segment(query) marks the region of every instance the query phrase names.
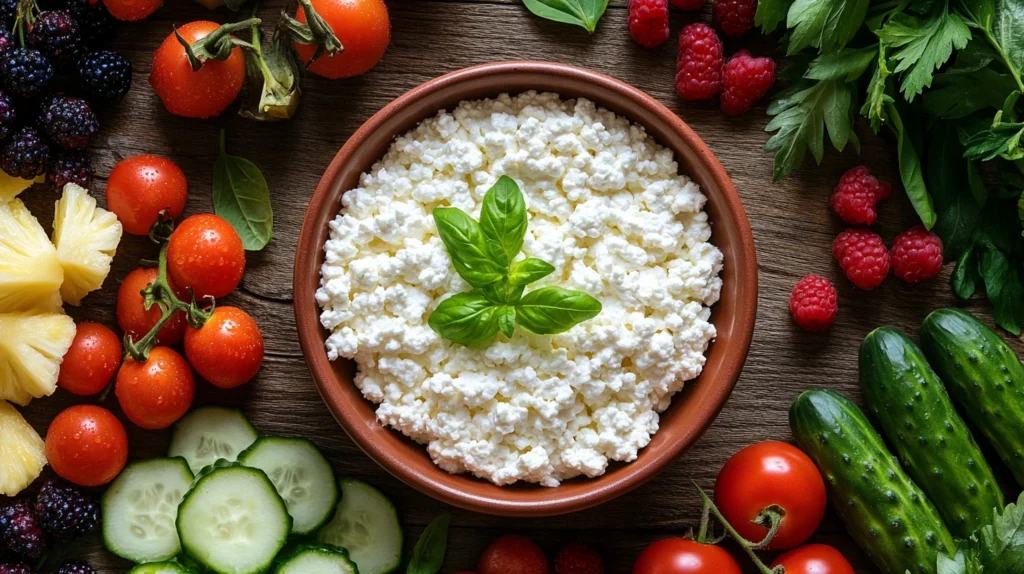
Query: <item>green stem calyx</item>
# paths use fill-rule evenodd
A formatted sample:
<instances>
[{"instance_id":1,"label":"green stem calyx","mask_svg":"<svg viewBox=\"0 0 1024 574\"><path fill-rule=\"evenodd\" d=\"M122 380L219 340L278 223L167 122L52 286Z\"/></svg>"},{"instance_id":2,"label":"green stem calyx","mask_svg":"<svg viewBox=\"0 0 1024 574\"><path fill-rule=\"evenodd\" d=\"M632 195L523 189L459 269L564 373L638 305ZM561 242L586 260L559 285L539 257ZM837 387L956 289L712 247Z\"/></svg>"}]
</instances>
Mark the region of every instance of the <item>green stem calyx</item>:
<instances>
[{"instance_id":1,"label":"green stem calyx","mask_svg":"<svg viewBox=\"0 0 1024 574\"><path fill-rule=\"evenodd\" d=\"M251 50L247 52L246 66L248 83L246 99L246 103L240 110L240 115L261 121L273 121L289 119L295 114L300 98L299 81L301 70L291 49L289 37L284 22L286 15L282 14L282 19L269 44L264 48L260 24L252 24L251 29Z\"/></svg>"},{"instance_id":2,"label":"green stem calyx","mask_svg":"<svg viewBox=\"0 0 1024 574\"><path fill-rule=\"evenodd\" d=\"M254 25L258 26L262 21L258 18L251 18L238 22L225 24L201 39L191 44L181 36L175 27L174 33L177 40L184 47L185 52L193 71L198 71L207 60L226 60L235 47L252 48L251 44L235 37L231 34L248 29Z\"/></svg>"},{"instance_id":3,"label":"green stem calyx","mask_svg":"<svg viewBox=\"0 0 1024 574\"><path fill-rule=\"evenodd\" d=\"M316 50L310 59L304 63L307 67L324 54L332 56L343 51L344 47L329 25L316 11L313 7L310 0L297 0L305 16L305 23L283 13L280 24L286 35L301 44L316 44Z\"/></svg>"},{"instance_id":4,"label":"green stem calyx","mask_svg":"<svg viewBox=\"0 0 1024 574\"><path fill-rule=\"evenodd\" d=\"M711 499L700 487L695 484L703 503L701 523L695 541L704 544L719 544L727 535L737 542L762 574L785 574L785 570L782 566L770 567L765 564L755 552L766 549L777 535L786 512L776 504L763 509L752 522L764 527L769 530L761 541L749 541L739 534L725 518ZM720 523L725 531L723 535L716 537L712 535L710 516Z\"/></svg>"}]
</instances>

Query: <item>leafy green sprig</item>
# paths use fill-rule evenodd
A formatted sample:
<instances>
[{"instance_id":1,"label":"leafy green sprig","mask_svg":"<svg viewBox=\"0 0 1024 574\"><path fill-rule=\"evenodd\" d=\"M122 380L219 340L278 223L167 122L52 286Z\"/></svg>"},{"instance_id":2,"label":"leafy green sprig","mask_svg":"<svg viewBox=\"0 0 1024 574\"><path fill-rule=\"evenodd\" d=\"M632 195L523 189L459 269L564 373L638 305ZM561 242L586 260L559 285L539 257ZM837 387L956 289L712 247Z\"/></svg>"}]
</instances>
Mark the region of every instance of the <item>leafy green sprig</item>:
<instances>
[{"instance_id":1,"label":"leafy green sprig","mask_svg":"<svg viewBox=\"0 0 1024 574\"><path fill-rule=\"evenodd\" d=\"M432 212L440 236L445 245L457 273L475 289L457 294L442 301L428 319L429 326L443 338L465 345L483 344L494 338L499 331L511 338L517 325L531 332L543 335L561 333L601 313L601 303L585 292L551 286L533 290L524 294L526 286L551 274L556 269L549 263L537 258L516 259L522 248L528 226L525 200L515 181L503 175L485 194L479 221L455 207L437 207Z\"/></svg>"},{"instance_id":2,"label":"leafy green sprig","mask_svg":"<svg viewBox=\"0 0 1024 574\"><path fill-rule=\"evenodd\" d=\"M937 560L937 574L998 574L1024 571L1024 493L1016 503L1011 503L1004 509L994 509L991 523L981 528L967 540L961 541L954 555L949 557L940 553Z\"/></svg>"}]
</instances>

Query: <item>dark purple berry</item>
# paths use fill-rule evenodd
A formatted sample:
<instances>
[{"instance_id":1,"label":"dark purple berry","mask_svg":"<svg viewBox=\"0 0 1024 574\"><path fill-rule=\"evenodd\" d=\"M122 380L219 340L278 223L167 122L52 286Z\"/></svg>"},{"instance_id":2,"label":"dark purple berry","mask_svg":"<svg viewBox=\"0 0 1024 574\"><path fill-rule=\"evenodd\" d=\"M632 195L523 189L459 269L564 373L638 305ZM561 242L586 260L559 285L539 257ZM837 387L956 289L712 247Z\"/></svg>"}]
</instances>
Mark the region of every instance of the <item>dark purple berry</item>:
<instances>
[{"instance_id":1,"label":"dark purple berry","mask_svg":"<svg viewBox=\"0 0 1024 574\"><path fill-rule=\"evenodd\" d=\"M131 64L119 53L109 50L99 50L87 54L79 60L79 75L83 88L90 97L100 101L113 102L121 100L130 89L132 80L132 71Z\"/></svg>"},{"instance_id":2,"label":"dark purple berry","mask_svg":"<svg viewBox=\"0 0 1024 574\"><path fill-rule=\"evenodd\" d=\"M88 534L97 529L100 519L100 511L97 501L76 487L66 483L51 480L46 481L36 496L34 510L44 531L56 542L65 542ZM86 152L58 152L51 175L55 173L57 165L65 158L70 158L72 164L78 161L78 157L84 157L86 173L85 181L75 180L71 181L88 188L88 177L91 173ZM63 188L64 181L57 188Z\"/></svg>"},{"instance_id":3,"label":"dark purple berry","mask_svg":"<svg viewBox=\"0 0 1024 574\"><path fill-rule=\"evenodd\" d=\"M38 118L39 125L44 129L51 139L61 146L67 149L86 149L99 129L98 120L87 102L81 99L64 96L55 96L46 101L40 111Z\"/></svg>"},{"instance_id":4,"label":"dark purple berry","mask_svg":"<svg viewBox=\"0 0 1024 574\"><path fill-rule=\"evenodd\" d=\"M57 570L56 574L97 574L97 571L87 563L82 561L74 561L72 562L68 562L64 564Z\"/></svg>"},{"instance_id":5,"label":"dark purple berry","mask_svg":"<svg viewBox=\"0 0 1024 574\"><path fill-rule=\"evenodd\" d=\"M0 510L0 539L7 551L17 556L26 558L32 561L40 560L46 549L45 536L38 522L29 505L23 501L17 501Z\"/></svg>"},{"instance_id":6,"label":"dark purple berry","mask_svg":"<svg viewBox=\"0 0 1024 574\"><path fill-rule=\"evenodd\" d=\"M39 50L28 48L20 48L10 47L0 55L0 79L6 92L16 97L28 99L37 97L48 89L53 79L54 69L49 60Z\"/></svg>"},{"instance_id":7,"label":"dark purple berry","mask_svg":"<svg viewBox=\"0 0 1024 574\"><path fill-rule=\"evenodd\" d=\"M48 171L51 157L51 148L44 137L35 127L25 126L13 134L0 151L0 169L12 176L31 179L44 174Z\"/></svg>"},{"instance_id":8,"label":"dark purple berry","mask_svg":"<svg viewBox=\"0 0 1024 574\"><path fill-rule=\"evenodd\" d=\"M61 150L56 153L53 159L50 170L46 178L48 183L59 190L69 183L73 183L86 188L90 186L92 174L91 160L87 152L78 150L70 151ZM44 528L46 523L44 520Z\"/></svg>"},{"instance_id":9,"label":"dark purple berry","mask_svg":"<svg viewBox=\"0 0 1024 574\"><path fill-rule=\"evenodd\" d=\"M110 39L114 30L114 20L102 0L68 0L66 9L78 23L84 43L90 46L96 46Z\"/></svg>"},{"instance_id":10,"label":"dark purple berry","mask_svg":"<svg viewBox=\"0 0 1024 574\"><path fill-rule=\"evenodd\" d=\"M43 11L34 23L26 38L28 46L39 50L58 66L67 66L75 62L83 43L78 23L69 12L63 10Z\"/></svg>"},{"instance_id":11,"label":"dark purple berry","mask_svg":"<svg viewBox=\"0 0 1024 574\"><path fill-rule=\"evenodd\" d=\"M8 47L14 46L14 41L10 33L4 28L0 28L0 54L2 54L6 51ZM3 0L0 0L0 5L2 5Z\"/></svg>"},{"instance_id":12,"label":"dark purple berry","mask_svg":"<svg viewBox=\"0 0 1024 574\"><path fill-rule=\"evenodd\" d=\"M0 140L5 139L13 130L17 115L13 100L5 93L0 90Z\"/></svg>"},{"instance_id":13,"label":"dark purple berry","mask_svg":"<svg viewBox=\"0 0 1024 574\"><path fill-rule=\"evenodd\" d=\"M34 574L32 568L28 565L24 563L0 563L0 574Z\"/></svg>"},{"instance_id":14,"label":"dark purple berry","mask_svg":"<svg viewBox=\"0 0 1024 574\"><path fill-rule=\"evenodd\" d=\"M18 0L0 0L0 25L5 30L11 30L16 20L18 7Z\"/></svg>"}]
</instances>

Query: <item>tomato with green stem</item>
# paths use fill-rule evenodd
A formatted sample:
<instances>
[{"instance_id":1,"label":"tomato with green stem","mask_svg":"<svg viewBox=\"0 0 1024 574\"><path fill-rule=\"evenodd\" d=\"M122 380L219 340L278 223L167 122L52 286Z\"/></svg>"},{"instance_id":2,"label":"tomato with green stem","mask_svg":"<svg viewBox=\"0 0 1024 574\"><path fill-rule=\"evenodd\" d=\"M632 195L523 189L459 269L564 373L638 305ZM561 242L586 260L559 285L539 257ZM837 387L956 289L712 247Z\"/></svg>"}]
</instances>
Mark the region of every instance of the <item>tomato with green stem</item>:
<instances>
[{"instance_id":1,"label":"tomato with green stem","mask_svg":"<svg viewBox=\"0 0 1024 574\"><path fill-rule=\"evenodd\" d=\"M259 327L248 313L235 307L217 306L208 319L199 329L188 327L185 336L185 354L200 376L215 386L226 389L235 388L250 381L260 369L264 356L264 341Z\"/></svg>"},{"instance_id":2,"label":"tomato with green stem","mask_svg":"<svg viewBox=\"0 0 1024 574\"><path fill-rule=\"evenodd\" d=\"M77 327L76 334L68 350L63 357L58 376L57 383L61 388L73 394L84 396L96 394L102 391L115 375L122 361L122 349L120 340L116 334L106 326L90 322L82 322Z\"/></svg>"},{"instance_id":3,"label":"tomato with green stem","mask_svg":"<svg viewBox=\"0 0 1024 574\"><path fill-rule=\"evenodd\" d=\"M171 219L178 219L182 214L186 204L188 188L185 174L172 160L156 155L144 154L125 158L117 163L108 178L106 190L107 208L117 216L125 232L135 235L146 236L159 219L162 212Z\"/></svg>"},{"instance_id":4,"label":"tomato with green stem","mask_svg":"<svg viewBox=\"0 0 1024 574\"><path fill-rule=\"evenodd\" d=\"M45 449L48 462L57 475L78 485L89 487L105 484L117 476L124 467L128 457L128 439L124 426L111 412L101 407L90 405L79 405L68 408L56 416L50 424L45 441Z\"/></svg>"},{"instance_id":5,"label":"tomato with green stem","mask_svg":"<svg viewBox=\"0 0 1024 574\"><path fill-rule=\"evenodd\" d=\"M197 301L201 302L208 297L220 298L229 294L240 284L245 271L245 253L242 241L236 230L224 219L214 214L201 214L191 216L182 221L170 236L166 249L168 272L173 282L183 288L191 289Z\"/></svg>"},{"instance_id":6,"label":"tomato with green stem","mask_svg":"<svg viewBox=\"0 0 1024 574\"><path fill-rule=\"evenodd\" d=\"M310 0L299 3L294 21L311 29L313 42L295 40L295 48L301 62L309 64L308 69L315 74L330 79L347 78L365 73L378 63L390 43L390 20L387 7L383 0ZM333 31L333 38L318 38L318 23L326 24L328 34ZM310 5L318 17L308 18L306 9ZM336 52L338 44L343 48Z\"/></svg>"},{"instance_id":7,"label":"tomato with green stem","mask_svg":"<svg viewBox=\"0 0 1024 574\"><path fill-rule=\"evenodd\" d=\"M126 358L117 375L115 393L123 411L130 421L142 428L149 430L159 430L169 427L186 413L191 405L194 395L194 379L189 365L181 355L171 348L158 346L150 350L147 360L139 361L131 357Z\"/></svg>"},{"instance_id":8,"label":"tomato with green stem","mask_svg":"<svg viewBox=\"0 0 1024 574\"><path fill-rule=\"evenodd\" d=\"M182 310L175 310L165 318L166 313L160 305L153 303L147 310L143 292L159 279L159 268L137 268L128 274L122 282L119 288L116 306L116 313L119 326L129 339L137 343L147 335L162 320L163 324L153 338L154 344L165 345L173 345L182 341L185 335L186 315ZM185 292L172 285L176 298L185 298Z\"/></svg>"},{"instance_id":9,"label":"tomato with green stem","mask_svg":"<svg viewBox=\"0 0 1024 574\"><path fill-rule=\"evenodd\" d=\"M839 551L830 546L822 544L808 544L788 551L778 557L772 564L772 568L782 566L787 574L854 574L854 568Z\"/></svg>"}]
</instances>

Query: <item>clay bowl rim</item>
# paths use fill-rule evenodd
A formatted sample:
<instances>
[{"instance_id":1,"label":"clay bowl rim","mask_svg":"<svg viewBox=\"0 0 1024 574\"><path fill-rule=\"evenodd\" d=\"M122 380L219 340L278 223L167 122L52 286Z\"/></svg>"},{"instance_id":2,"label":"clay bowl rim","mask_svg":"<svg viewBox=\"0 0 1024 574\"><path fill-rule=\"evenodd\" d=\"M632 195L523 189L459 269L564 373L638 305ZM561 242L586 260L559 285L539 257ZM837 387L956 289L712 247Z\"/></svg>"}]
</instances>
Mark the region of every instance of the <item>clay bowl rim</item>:
<instances>
[{"instance_id":1,"label":"clay bowl rim","mask_svg":"<svg viewBox=\"0 0 1024 574\"><path fill-rule=\"evenodd\" d=\"M727 173L712 152L684 121L651 96L615 78L575 66L549 62L513 61L488 63L461 69L428 81L398 97L367 120L343 145L325 172L309 202L298 241L293 279L295 319L302 351L321 396L350 438L372 459L398 479L422 493L455 506L492 515L527 517L551 516L585 509L615 498L650 480L696 443L725 404L741 372L750 347L757 308L757 264L752 232L744 208ZM707 351L708 363L702 376L688 383L664 414L662 427L635 461L627 464L613 463L602 477L573 479L554 489L535 485L503 487L466 475L452 475L431 463L424 447L377 423L372 406L351 382L355 366L349 361L329 362L324 346L327 333L319 323L319 310L313 296L318 288L328 225L340 209L340 196L353 186L341 186L342 171L353 161L356 179L381 157L394 138L443 108L450 109L457 101L544 88L544 79L566 86L586 86L583 90L603 92L603 97L590 97L593 101L640 124L663 145L674 149L682 170L699 183L709 199L706 209L713 228L712 242L722 247L721 233L730 235L723 274L723 300L714 306L712 316L720 335ZM725 343L719 321L729 281L736 282ZM690 401L699 401L687 407L692 417L672 422L672 443L657 438L668 434L668 415ZM381 128L390 131L380 153L361 152L368 139L379 140ZM422 102L442 99L447 101L424 111ZM575 88L552 90L570 98ZM707 370L717 356L717 370Z\"/></svg>"}]
</instances>

